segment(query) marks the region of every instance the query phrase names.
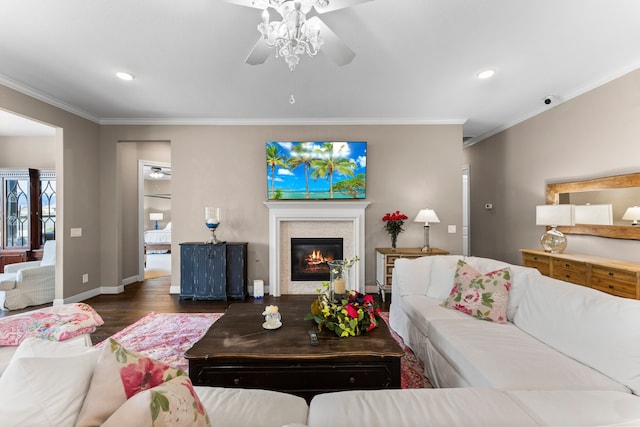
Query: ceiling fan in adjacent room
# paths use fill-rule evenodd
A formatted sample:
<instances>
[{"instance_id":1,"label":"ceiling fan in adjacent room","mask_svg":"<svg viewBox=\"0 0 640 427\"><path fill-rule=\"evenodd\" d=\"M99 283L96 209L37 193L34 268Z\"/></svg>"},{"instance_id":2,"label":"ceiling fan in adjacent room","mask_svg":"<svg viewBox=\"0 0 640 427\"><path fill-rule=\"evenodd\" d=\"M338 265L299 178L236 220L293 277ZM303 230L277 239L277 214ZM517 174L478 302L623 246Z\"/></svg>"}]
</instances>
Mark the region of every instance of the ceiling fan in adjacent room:
<instances>
[{"instance_id":1,"label":"ceiling fan in adjacent room","mask_svg":"<svg viewBox=\"0 0 640 427\"><path fill-rule=\"evenodd\" d=\"M156 166L151 166L149 174L149 177L153 179L157 179L168 178L171 176L171 172L170 168L164 168Z\"/></svg>"},{"instance_id":2,"label":"ceiling fan in adjacent room","mask_svg":"<svg viewBox=\"0 0 640 427\"><path fill-rule=\"evenodd\" d=\"M263 64L271 52L271 48L275 49L275 57L282 57L288 65L292 72L299 62L299 55L315 56L320 49L332 59L336 64L341 66L350 63L356 55L318 16L306 17L313 10L319 14L335 11L373 0L225 0L231 3L263 10L262 21L258 26L261 36L244 62L252 65ZM273 9L283 20L272 20L268 9Z\"/></svg>"}]
</instances>

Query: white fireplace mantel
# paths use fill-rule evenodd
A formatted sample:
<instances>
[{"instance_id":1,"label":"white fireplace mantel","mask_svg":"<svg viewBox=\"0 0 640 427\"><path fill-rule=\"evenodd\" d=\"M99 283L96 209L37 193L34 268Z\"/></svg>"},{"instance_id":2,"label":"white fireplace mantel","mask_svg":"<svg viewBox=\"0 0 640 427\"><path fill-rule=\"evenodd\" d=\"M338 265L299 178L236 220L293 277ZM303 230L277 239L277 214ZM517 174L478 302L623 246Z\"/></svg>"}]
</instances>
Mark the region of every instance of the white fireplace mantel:
<instances>
[{"instance_id":1,"label":"white fireplace mantel","mask_svg":"<svg viewBox=\"0 0 640 427\"><path fill-rule=\"evenodd\" d=\"M288 221L346 221L352 223L353 233L353 244L354 256L358 256L360 261L356 263L353 270L354 276L354 282L357 286L357 291L365 292L365 210L370 203L358 201L268 201L263 203L269 208L269 293L274 296L280 296L280 263L281 251L279 240L281 223Z\"/></svg>"}]
</instances>

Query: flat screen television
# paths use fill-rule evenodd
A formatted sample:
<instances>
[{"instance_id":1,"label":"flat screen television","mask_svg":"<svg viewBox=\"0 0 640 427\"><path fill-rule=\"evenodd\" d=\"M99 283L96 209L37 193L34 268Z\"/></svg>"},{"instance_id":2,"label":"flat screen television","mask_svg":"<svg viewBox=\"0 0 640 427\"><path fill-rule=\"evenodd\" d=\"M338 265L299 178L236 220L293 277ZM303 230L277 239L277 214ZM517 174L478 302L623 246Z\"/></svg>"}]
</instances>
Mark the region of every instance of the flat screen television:
<instances>
[{"instance_id":1,"label":"flat screen television","mask_svg":"<svg viewBox=\"0 0 640 427\"><path fill-rule=\"evenodd\" d=\"M366 167L367 143L362 141L336 142L290 142L272 141L266 143L267 196L269 200L295 200L364 199L366 195Z\"/></svg>"}]
</instances>

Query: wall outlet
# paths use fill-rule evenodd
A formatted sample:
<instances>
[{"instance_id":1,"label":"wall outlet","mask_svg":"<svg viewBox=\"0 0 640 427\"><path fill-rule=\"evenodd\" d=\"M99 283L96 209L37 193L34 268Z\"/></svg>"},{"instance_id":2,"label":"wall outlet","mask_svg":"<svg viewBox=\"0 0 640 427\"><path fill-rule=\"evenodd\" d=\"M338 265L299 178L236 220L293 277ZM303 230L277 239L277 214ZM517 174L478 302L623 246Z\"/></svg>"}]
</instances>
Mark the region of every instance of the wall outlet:
<instances>
[{"instance_id":1,"label":"wall outlet","mask_svg":"<svg viewBox=\"0 0 640 427\"><path fill-rule=\"evenodd\" d=\"M83 274L82 277L82 283L87 283L89 281L89 277L88 274Z\"/></svg>"},{"instance_id":2,"label":"wall outlet","mask_svg":"<svg viewBox=\"0 0 640 427\"><path fill-rule=\"evenodd\" d=\"M455 234L457 231L456 225L448 225L448 233L453 234Z\"/></svg>"},{"instance_id":3,"label":"wall outlet","mask_svg":"<svg viewBox=\"0 0 640 427\"><path fill-rule=\"evenodd\" d=\"M81 237L82 235L82 228L71 228L70 233L70 237Z\"/></svg>"}]
</instances>

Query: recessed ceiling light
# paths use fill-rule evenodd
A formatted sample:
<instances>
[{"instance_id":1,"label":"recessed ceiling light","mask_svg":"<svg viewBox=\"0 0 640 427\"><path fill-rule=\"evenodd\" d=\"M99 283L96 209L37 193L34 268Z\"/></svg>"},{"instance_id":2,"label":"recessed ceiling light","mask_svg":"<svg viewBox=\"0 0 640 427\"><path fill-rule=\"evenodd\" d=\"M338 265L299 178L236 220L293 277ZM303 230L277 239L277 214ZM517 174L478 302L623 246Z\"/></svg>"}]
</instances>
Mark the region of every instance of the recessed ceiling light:
<instances>
[{"instance_id":1,"label":"recessed ceiling light","mask_svg":"<svg viewBox=\"0 0 640 427\"><path fill-rule=\"evenodd\" d=\"M487 79L493 77L495 74L495 70L493 69L486 69L488 70L481 71L481 72L477 74L477 78L482 79Z\"/></svg>"},{"instance_id":2,"label":"recessed ceiling light","mask_svg":"<svg viewBox=\"0 0 640 427\"><path fill-rule=\"evenodd\" d=\"M130 81L134 79L134 77L132 74L124 72L117 72L116 75L119 78L126 81Z\"/></svg>"}]
</instances>

